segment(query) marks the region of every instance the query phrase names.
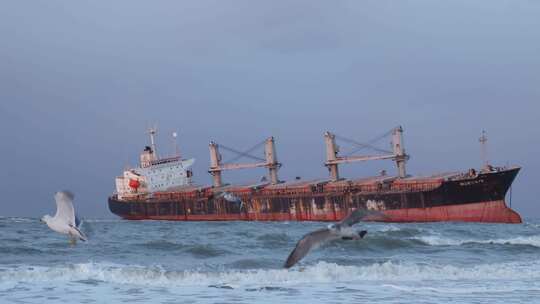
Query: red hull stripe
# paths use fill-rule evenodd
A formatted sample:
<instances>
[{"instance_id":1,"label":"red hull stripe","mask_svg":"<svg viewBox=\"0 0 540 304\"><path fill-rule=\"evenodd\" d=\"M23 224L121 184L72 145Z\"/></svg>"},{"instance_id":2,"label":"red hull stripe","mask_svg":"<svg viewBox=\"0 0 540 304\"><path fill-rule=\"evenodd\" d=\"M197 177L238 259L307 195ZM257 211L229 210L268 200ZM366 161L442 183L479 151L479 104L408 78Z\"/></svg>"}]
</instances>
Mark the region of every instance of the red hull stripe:
<instances>
[{"instance_id":1,"label":"red hull stripe","mask_svg":"<svg viewBox=\"0 0 540 304\"><path fill-rule=\"evenodd\" d=\"M518 213L507 207L503 200L486 202L455 205L450 205L426 208L415 208L391 210L383 211L387 217L382 222L431 222L448 221L471 222L512 223L521 223L522 221ZM165 215L151 216L127 215L122 217L129 220L161 220L184 221L296 221L337 221L343 218L346 214L343 210L330 213L319 213L315 214L309 213L294 214L284 213L245 213L237 214L181 215Z\"/></svg>"},{"instance_id":2,"label":"red hull stripe","mask_svg":"<svg viewBox=\"0 0 540 304\"><path fill-rule=\"evenodd\" d=\"M426 208L417 208L394 210L389 210L384 213L389 217L384 221L391 222L426 222L449 221L472 222L510 223L521 223L522 220L519 214L506 206L505 202L501 200L489 202L475 203L460 205L454 205Z\"/></svg>"}]
</instances>

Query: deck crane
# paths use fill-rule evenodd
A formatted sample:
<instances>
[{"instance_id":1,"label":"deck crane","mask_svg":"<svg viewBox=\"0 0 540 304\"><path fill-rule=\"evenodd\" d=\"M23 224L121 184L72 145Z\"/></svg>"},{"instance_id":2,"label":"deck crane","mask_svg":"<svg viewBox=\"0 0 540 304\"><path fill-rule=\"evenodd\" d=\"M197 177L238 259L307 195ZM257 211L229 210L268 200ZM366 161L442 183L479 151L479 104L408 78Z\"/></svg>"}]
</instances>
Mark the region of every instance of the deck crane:
<instances>
[{"instance_id":1,"label":"deck crane","mask_svg":"<svg viewBox=\"0 0 540 304\"><path fill-rule=\"evenodd\" d=\"M372 140L368 143L362 143L343 137L337 135L327 131L324 135L326 146L326 159L325 166L327 166L330 172L330 177L332 181L336 181L340 179L339 176L338 164L362 161L391 159L395 161L398 169L398 176L402 178L406 177L406 173L405 164L409 157L405 152L403 145L403 140L402 136L403 130L401 126L392 129L379 137ZM357 149L345 156L338 156L339 148L336 144L336 139L339 139L355 145ZM392 134L392 151L390 151L378 148L372 145L372 143L381 139ZM378 155L355 156L349 154L368 148L384 154Z\"/></svg>"},{"instance_id":2,"label":"deck crane","mask_svg":"<svg viewBox=\"0 0 540 304\"><path fill-rule=\"evenodd\" d=\"M274 137L269 137L262 142L243 152L217 143L213 141L209 143L210 155L210 167L208 171L213 176L213 187L222 187L222 181L221 172L225 170L232 170L263 167L266 167L269 171L270 182L273 184L279 183L277 172L281 165L277 160ZM226 162L222 162L221 155L219 151L220 148L228 151L237 154L238 156ZM261 146L264 145L265 149L265 159L250 154L252 151ZM258 161L254 163L234 163L232 162L243 157L247 157Z\"/></svg>"}]
</instances>

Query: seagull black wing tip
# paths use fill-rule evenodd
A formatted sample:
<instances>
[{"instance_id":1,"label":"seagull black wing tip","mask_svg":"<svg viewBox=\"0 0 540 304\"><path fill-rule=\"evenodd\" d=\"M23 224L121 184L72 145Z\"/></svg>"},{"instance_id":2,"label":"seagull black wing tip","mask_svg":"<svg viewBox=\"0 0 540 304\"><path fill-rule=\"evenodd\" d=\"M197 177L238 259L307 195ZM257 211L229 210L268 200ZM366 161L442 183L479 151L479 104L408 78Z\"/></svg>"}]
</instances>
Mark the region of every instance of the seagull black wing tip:
<instances>
[{"instance_id":1,"label":"seagull black wing tip","mask_svg":"<svg viewBox=\"0 0 540 304\"><path fill-rule=\"evenodd\" d=\"M287 260L285 264L282 266L286 269L289 269L293 267L296 263L296 261L293 261Z\"/></svg>"}]
</instances>

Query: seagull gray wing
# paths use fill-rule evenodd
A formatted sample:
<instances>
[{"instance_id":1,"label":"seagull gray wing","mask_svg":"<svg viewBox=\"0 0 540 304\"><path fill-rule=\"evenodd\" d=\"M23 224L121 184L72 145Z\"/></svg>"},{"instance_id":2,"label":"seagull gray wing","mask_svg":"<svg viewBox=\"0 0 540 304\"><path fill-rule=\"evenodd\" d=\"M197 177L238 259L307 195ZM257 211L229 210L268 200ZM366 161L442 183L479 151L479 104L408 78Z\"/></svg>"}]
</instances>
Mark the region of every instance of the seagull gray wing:
<instances>
[{"instance_id":1,"label":"seagull gray wing","mask_svg":"<svg viewBox=\"0 0 540 304\"><path fill-rule=\"evenodd\" d=\"M57 208L56 215L55 213L54 220L56 221L63 222L70 226L75 226L75 214L73 204L73 199L74 197L72 193L67 191L61 191L56 194L55 197Z\"/></svg>"},{"instance_id":2,"label":"seagull gray wing","mask_svg":"<svg viewBox=\"0 0 540 304\"><path fill-rule=\"evenodd\" d=\"M386 217L383 213L376 211L369 210L363 209L356 209L338 223L338 225L348 227L352 226L363 220L373 220L382 219Z\"/></svg>"},{"instance_id":3,"label":"seagull gray wing","mask_svg":"<svg viewBox=\"0 0 540 304\"><path fill-rule=\"evenodd\" d=\"M299 241L294 249L288 257L284 266L286 268L290 268L303 258L308 254L310 250L316 248L329 241L340 238L340 236L334 232L336 231L326 228L324 229L320 229L313 232L307 234Z\"/></svg>"}]
</instances>

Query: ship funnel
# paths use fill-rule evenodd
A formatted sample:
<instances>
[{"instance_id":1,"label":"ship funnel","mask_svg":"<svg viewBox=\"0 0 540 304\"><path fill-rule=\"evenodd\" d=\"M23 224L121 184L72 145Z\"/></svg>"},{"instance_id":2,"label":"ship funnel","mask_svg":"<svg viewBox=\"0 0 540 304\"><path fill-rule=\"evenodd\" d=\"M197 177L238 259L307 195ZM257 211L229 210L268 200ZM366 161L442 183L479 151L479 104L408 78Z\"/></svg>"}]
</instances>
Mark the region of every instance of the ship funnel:
<instances>
[{"instance_id":1,"label":"ship funnel","mask_svg":"<svg viewBox=\"0 0 540 304\"><path fill-rule=\"evenodd\" d=\"M143 168L149 167L156 159L155 153L151 147L150 146L146 146L140 156L140 166Z\"/></svg>"}]
</instances>

